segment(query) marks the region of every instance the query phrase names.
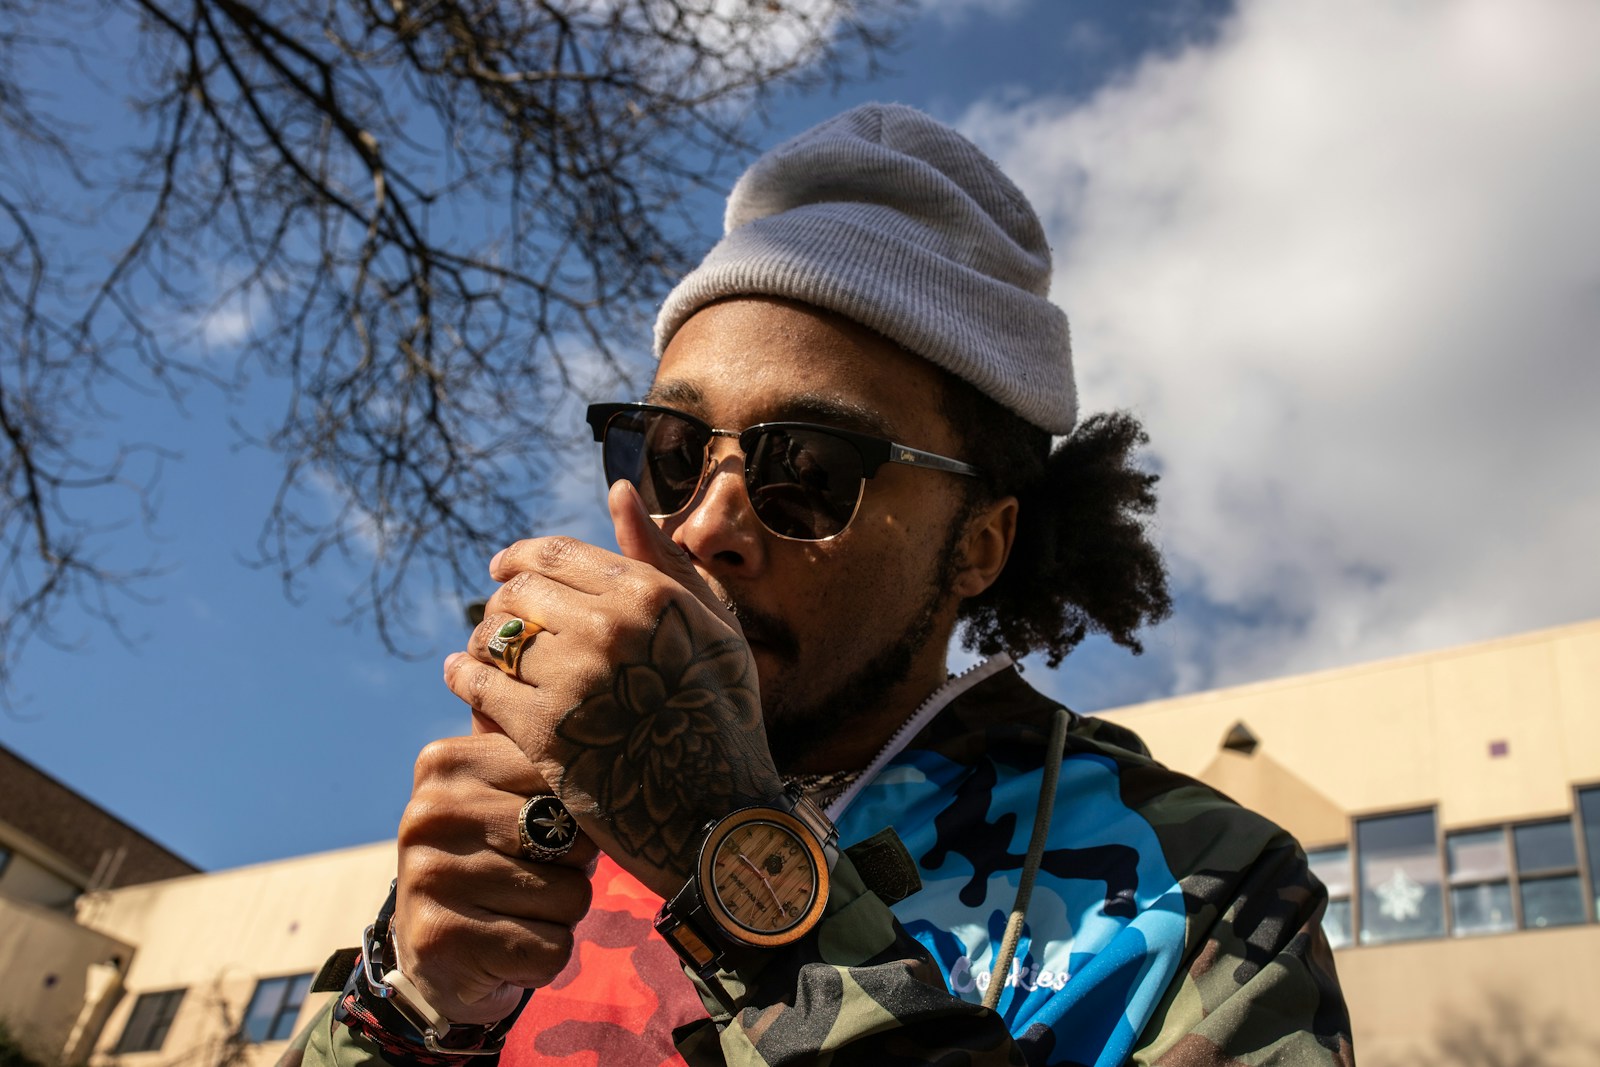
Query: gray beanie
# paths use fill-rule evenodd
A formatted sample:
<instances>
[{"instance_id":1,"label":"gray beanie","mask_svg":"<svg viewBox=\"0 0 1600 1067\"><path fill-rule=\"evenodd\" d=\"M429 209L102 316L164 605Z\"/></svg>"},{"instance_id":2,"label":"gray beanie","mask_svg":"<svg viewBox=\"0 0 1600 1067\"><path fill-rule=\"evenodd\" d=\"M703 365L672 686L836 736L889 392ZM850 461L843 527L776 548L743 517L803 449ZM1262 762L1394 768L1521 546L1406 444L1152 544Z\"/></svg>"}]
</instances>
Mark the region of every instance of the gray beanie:
<instances>
[{"instance_id":1,"label":"gray beanie","mask_svg":"<svg viewBox=\"0 0 1600 1067\"><path fill-rule=\"evenodd\" d=\"M655 325L655 351L658 358L676 331L702 306L725 297L762 295L788 298L842 314L948 370L1036 426L1060 435L1071 431L1077 410L1067 315L1048 300L1052 263L1042 224L1018 188L972 142L918 110L899 105L869 103L832 118L765 153L740 177L727 202L724 237L666 298Z\"/></svg>"}]
</instances>

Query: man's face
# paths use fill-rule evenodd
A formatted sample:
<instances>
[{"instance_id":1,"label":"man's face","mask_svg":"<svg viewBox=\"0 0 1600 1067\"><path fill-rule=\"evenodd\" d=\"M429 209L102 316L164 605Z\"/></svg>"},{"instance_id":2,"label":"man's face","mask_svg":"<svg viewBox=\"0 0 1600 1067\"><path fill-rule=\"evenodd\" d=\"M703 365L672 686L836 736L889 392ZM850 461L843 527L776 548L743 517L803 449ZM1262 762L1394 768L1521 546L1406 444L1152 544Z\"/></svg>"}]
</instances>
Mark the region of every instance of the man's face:
<instances>
[{"instance_id":1,"label":"man's face","mask_svg":"<svg viewBox=\"0 0 1600 1067\"><path fill-rule=\"evenodd\" d=\"M945 652L958 601L949 588L954 528L963 508L961 476L887 463L868 482L857 515L844 532L824 543L783 540L769 532L751 511L736 440L714 439L711 472L689 508L663 521L663 528L693 557L700 572L738 612L757 665L773 755L785 772L841 769L866 762L892 729L944 678ZM688 412L721 429L741 430L762 421L805 421L860 431L947 456L959 451L952 431L939 411L940 371L847 319L796 304L762 298L714 303L683 325L665 352L648 400Z\"/></svg>"}]
</instances>

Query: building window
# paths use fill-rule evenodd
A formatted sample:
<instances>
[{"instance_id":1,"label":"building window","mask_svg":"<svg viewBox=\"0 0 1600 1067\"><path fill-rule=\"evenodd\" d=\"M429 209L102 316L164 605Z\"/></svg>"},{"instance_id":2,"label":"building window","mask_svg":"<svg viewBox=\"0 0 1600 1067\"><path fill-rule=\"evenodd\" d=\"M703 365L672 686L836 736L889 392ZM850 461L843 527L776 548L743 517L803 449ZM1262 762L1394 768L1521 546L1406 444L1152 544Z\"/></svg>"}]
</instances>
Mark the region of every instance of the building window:
<instances>
[{"instance_id":1,"label":"building window","mask_svg":"<svg viewBox=\"0 0 1600 1067\"><path fill-rule=\"evenodd\" d=\"M117 1054L153 1051L161 1048L186 990L180 989L140 994L136 1000L128 1021L113 1051Z\"/></svg>"},{"instance_id":2,"label":"building window","mask_svg":"<svg viewBox=\"0 0 1600 1067\"><path fill-rule=\"evenodd\" d=\"M1327 888L1329 900L1323 922L1323 929L1331 947L1340 949L1353 943L1351 904L1352 877L1349 846L1341 846L1308 851L1307 858L1311 871Z\"/></svg>"},{"instance_id":3,"label":"building window","mask_svg":"<svg viewBox=\"0 0 1600 1067\"><path fill-rule=\"evenodd\" d=\"M1442 875L1434 812L1429 811L1361 819L1356 824L1358 865L1360 942L1368 945L1444 935Z\"/></svg>"},{"instance_id":4,"label":"building window","mask_svg":"<svg viewBox=\"0 0 1600 1067\"><path fill-rule=\"evenodd\" d=\"M1446 849L1452 922L1450 931L1456 936L1467 936L1513 930L1516 925L1510 878L1510 855L1505 828L1497 827L1492 829L1452 833L1446 836Z\"/></svg>"},{"instance_id":5,"label":"building window","mask_svg":"<svg viewBox=\"0 0 1600 1067\"><path fill-rule=\"evenodd\" d=\"M1576 844L1571 819L1564 818L1514 826L1512 830L1517 864L1523 927L1532 929L1575 924L1585 921L1585 908L1577 863Z\"/></svg>"},{"instance_id":6,"label":"building window","mask_svg":"<svg viewBox=\"0 0 1600 1067\"><path fill-rule=\"evenodd\" d=\"M1450 934L1461 937L1582 924L1600 918L1600 786L1590 786L1574 793L1578 821L1565 817L1445 833L1442 872L1435 812L1429 811L1358 819L1355 828L1355 886L1349 887L1349 850L1339 847L1308 853L1313 872L1329 887L1330 903L1324 928L1333 946L1349 944L1350 902L1353 897L1358 943L1371 944L1443 936L1447 915Z\"/></svg>"},{"instance_id":7,"label":"building window","mask_svg":"<svg viewBox=\"0 0 1600 1067\"><path fill-rule=\"evenodd\" d=\"M1590 906L1587 917L1591 919L1600 918L1600 787L1578 791L1578 807L1582 823L1590 893Z\"/></svg>"},{"instance_id":8,"label":"building window","mask_svg":"<svg viewBox=\"0 0 1600 1067\"><path fill-rule=\"evenodd\" d=\"M249 1004L242 1030L249 1041L256 1043L286 1039L292 1036L301 1007L310 987L313 975L307 973L293 976L264 979L259 982Z\"/></svg>"}]
</instances>

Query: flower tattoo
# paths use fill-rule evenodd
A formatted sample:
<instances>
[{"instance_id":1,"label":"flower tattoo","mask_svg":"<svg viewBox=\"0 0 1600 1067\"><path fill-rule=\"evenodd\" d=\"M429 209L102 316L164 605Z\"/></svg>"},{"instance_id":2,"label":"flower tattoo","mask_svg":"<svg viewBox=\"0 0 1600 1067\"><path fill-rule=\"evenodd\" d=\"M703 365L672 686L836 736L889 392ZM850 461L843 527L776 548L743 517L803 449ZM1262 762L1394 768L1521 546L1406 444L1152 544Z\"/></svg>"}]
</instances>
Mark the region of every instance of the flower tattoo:
<instances>
[{"instance_id":1,"label":"flower tattoo","mask_svg":"<svg viewBox=\"0 0 1600 1067\"><path fill-rule=\"evenodd\" d=\"M738 798L751 794L753 776L771 774L758 695L746 644L724 632L700 632L675 602L658 616L644 660L619 665L608 689L593 694L565 716L557 729L566 780L588 791L620 844L631 854L656 867L687 877L696 857L691 852L703 823L730 810Z\"/></svg>"}]
</instances>

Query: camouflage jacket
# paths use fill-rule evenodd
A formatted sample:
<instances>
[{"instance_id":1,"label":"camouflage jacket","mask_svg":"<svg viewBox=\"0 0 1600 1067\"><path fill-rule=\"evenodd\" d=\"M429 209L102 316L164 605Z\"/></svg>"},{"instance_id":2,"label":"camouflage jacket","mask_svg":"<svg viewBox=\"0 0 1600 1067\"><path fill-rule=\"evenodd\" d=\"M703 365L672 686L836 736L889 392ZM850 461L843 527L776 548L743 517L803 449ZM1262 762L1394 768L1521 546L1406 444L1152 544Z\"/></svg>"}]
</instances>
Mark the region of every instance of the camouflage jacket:
<instances>
[{"instance_id":1,"label":"camouflage jacket","mask_svg":"<svg viewBox=\"0 0 1600 1067\"><path fill-rule=\"evenodd\" d=\"M991 661L952 684L948 703L834 814L846 843L892 824L920 868L922 891L890 907L862 889L842 860L829 910L816 936L751 972L720 976L736 999L731 1012L704 990L710 1021L679 1033L679 1047L690 1064L773 1065L1021 1064L1081 1065L1353 1064L1348 1019L1321 922L1327 896L1288 834L1207 787L1156 763L1135 735L1103 719L1072 717L1049 832L1019 947L995 1013L980 1005L1027 855L1056 704L1034 691L1003 661Z\"/></svg>"},{"instance_id":2,"label":"camouflage jacket","mask_svg":"<svg viewBox=\"0 0 1600 1067\"><path fill-rule=\"evenodd\" d=\"M637 899L626 878L597 887L596 911L580 928L573 964L554 986L535 995L501 1059L509 1067L562 1063L649 1067L674 1060L663 1040L671 1027L680 1054L691 1066L964 1064L1352 1065L1349 1022L1320 923L1326 899L1295 841L1279 828L1208 788L1155 762L1134 734L1103 719L1072 716L1050 829L1018 949L995 1012L980 1004L1016 892L1035 817L1055 703L1029 688L1004 659L983 664L941 690L860 783L830 808L846 845L892 825L918 865L924 888L890 907L866 889L847 856L840 859L826 917L809 938L751 968L719 974L720 990L700 985L703 1012L686 1007L681 975L662 976L665 948L647 927L656 899ZM375 1055L323 1019L307 1056L349 1067ZM626 1012L601 1019L588 1000L629 1001Z\"/></svg>"}]
</instances>

